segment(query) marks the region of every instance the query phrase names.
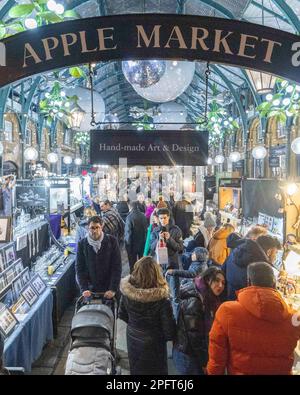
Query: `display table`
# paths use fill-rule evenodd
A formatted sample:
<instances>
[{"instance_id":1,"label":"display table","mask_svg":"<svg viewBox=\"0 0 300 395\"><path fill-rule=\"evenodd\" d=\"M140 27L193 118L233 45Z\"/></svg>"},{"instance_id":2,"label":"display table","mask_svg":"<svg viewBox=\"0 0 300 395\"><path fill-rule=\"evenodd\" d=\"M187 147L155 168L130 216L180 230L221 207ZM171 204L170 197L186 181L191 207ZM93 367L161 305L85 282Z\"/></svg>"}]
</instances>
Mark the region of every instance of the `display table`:
<instances>
[{"instance_id":1,"label":"display table","mask_svg":"<svg viewBox=\"0 0 300 395\"><path fill-rule=\"evenodd\" d=\"M49 341L53 340L52 312L53 304L53 298L51 290L47 289L39 298L39 299L32 307L25 319L20 322L18 326L8 339L6 339L4 349L4 365L12 367L23 367L25 371L30 372L32 363L39 358L42 352L43 346Z\"/></svg>"},{"instance_id":2,"label":"display table","mask_svg":"<svg viewBox=\"0 0 300 395\"><path fill-rule=\"evenodd\" d=\"M54 336L58 335L57 334L57 330L58 324L61 319L66 308L71 304L75 297L78 291L75 278L75 256L69 256L65 265L59 267L53 275L48 278L47 284L51 287L53 294L53 326Z\"/></svg>"},{"instance_id":3,"label":"display table","mask_svg":"<svg viewBox=\"0 0 300 395\"><path fill-rule=\"evenodd\" d=\"M52 231L54 235L57 240L60 239L61 235L61 221L62 215L60 214L50 214L49 219L50 224Z\"/></svg>"}]
</instances>

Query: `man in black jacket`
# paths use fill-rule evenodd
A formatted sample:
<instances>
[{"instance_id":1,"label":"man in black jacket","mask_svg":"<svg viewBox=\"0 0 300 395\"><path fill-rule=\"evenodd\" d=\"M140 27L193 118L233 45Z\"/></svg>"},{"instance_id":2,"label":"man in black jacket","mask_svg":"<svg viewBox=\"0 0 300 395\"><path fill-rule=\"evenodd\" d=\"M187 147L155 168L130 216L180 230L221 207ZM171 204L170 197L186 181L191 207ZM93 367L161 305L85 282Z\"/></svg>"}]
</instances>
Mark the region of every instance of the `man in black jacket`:
<instances>
[{"instance_id":1,"label":"man in black jacket","mask_svg":"<svg viewBox=\"0 0 300 395\"><path fill-rule=\"evenodd\" d=\"M168 250L168 263L167 267L163 267L164 271L168 269L179 269L178 254L183 251L183 246L182 233L178 226L174 225L173 221L170 221L170 211L166 208L162 208L158 210L157 214L159 218L160 225L154 229L151 235L151 252L154 257L156 253L156 248L158 241L162 238L165 242L166 246Z\"/></svg>"},{"instance_id":2,"label":"man in black jacket","mask_svg":"<svg viewBox=\"0 0 300 395\"><path fill-rule=\"evenodd\" d=\"M78 245L76 264L75 266L76 272L76 276L82 295L87 298L91 296L91 292L103 292L105 298L110 299L114 297L119 288L122 268L120 251L118 243L114 236L108 235L103 232L103 219L95 215L88 220L88 233L87 237L80 241Z\"/></svg>"},{"instance_id":3,"label":"man in black jacket","mask_svg":"<svg viewBox=\"0 0 300 395\"><path fill-rule=\"evenodd\" d=\"M126 219L125 226L125 244L128 257L130 272L131 273L133 269L135 262L143 256L143 252L145 244L148 225L147 219L143 213L139 210L137 202L129 202L130 211Z\"/></svg>"}]
</instances>

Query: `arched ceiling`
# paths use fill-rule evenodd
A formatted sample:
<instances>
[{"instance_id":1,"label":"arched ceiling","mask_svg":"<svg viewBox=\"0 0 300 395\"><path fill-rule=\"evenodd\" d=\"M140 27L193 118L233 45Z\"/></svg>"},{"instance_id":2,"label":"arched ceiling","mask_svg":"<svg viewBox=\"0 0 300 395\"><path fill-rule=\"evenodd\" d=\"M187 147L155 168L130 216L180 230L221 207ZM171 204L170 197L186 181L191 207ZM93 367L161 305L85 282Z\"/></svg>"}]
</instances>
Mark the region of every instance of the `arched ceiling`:
<instances>
[{"instance_id":1,"label":"arched ceiling","mask_svg":"<svg viewBox=\"0 0 300 395\"><path fill-rule=\"evenodd\" d=\"M294 33L300 33L300 0L61 0L60 3L64 4L65 9L75 9L82 18L97 16L136 13L179 13L184 14L213 16L247 21ZM124 77L122 71L121 62L107 62L96 65L95 89L101 93L106 105L107 112L117 113L121 122L128 122L132 120L129 115L130 107L135 106L144 107L145 100L138 95ZM219 65L212 67L210 78L209 90L211 94L211 88L215 83L221 98L222 94L226 103L236 100L241 90L249 86L245 72L237 68ZM197 62L194 79L186 91L175 100L182 104L188 109L189 121L194 121L203 111L204 104L205 76L206 63ZM7 20L10 8L18 3L26 3L28 0L0 0L0 20ZM72 77L65 75L65 83L83 83L79 80L71 81ZM38 101L40 92L37 88L33 100ZM31 78L25 85L24 93L31 85ZM158 104L149 102L146 107L156 106ZM18 93L18 84L15 84L17 95ZM61 71L61 76L65 73Z\"/></svg>"}]
</instances>

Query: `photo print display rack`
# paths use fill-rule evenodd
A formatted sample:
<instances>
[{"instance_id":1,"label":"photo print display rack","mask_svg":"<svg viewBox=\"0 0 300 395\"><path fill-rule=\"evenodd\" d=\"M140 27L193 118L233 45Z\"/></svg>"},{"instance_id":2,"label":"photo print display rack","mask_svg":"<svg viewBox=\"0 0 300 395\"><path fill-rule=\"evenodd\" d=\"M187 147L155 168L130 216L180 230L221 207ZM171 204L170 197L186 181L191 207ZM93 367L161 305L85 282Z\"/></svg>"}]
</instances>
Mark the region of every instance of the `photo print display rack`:
<instances>
[{"instance_id":1,"label":"photo print display rack","mask_svg":"<svg viewBox=\"0 0 300 395\"><path fill-rule=\"evenodd\" d=\"M15 328L15 327L18 323L18 321L14 314L5 306L0 307L0 332L6 337L8 337L12 332Z\"/></svg>"}]
</instances>

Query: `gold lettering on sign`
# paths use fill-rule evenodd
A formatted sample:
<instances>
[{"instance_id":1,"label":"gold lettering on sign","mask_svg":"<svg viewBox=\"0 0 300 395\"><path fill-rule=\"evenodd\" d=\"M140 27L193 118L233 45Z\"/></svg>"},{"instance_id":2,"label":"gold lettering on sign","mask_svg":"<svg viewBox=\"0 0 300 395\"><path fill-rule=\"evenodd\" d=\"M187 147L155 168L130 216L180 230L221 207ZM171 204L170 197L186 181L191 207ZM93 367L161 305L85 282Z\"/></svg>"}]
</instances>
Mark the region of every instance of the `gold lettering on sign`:
<instances>
[{"instance_id":1,"label":"gold lettering on sign","mask_svg":"<svg viewBox=\"0 0 300 395\"><path fill-rule=\"evenodd\" d=\"M149 47L154 35L154 44L153 48L160 48L160 31L161 25L155 25L149 39L142 25L136 25L137 29L138 37L138 43L137 48L141 48L142 47L141 42L141 38L143 41L147 48L148 47Z\"/></svg>"},{"instance_id":2,"label":"gold lettering on sign","mask_svg":"<svg viewBox=\"0 0 300 395\"><path fill-rule=\"evenodd\" d=\"M245 53L248 47L253 48L255 48L255 44L251 44L246 41L249 39L253 39L257 41L259 37L245 34L241 34L240 45L238 55L243 57L255 59L257 55L250 55Z\"/></svg>"},{"instance_id":3,"label":"gold lettering on sign","mask_svg":"<svg viewBox=\"0 0 300 395\"><path fill-rule=\"evenodd\" d=\"M300 42L294 42L292 46L292 51L296 51L296 52L292 57L292 65L296 67L300 66Z\"/></svg>"},{"instance_id":4,"label":"gold lettering on sign","mask_svg":"<svg viewBox=\"0 0 300 395\"><path fill-rule=\"evenodd\" d=\"M187 47L185 43L184 39L179 27L175 25L169 37L168 41L165 46L165 48L170 48L170 44L169 46L171 40L174 40L179 42L179 48L182 49L187 49ZM176 35L176 37L172 37L173 35L174 32Z\"/></svg>"},{"instance_id":5,"label":"gold lettering on sign","mask_svg":"<svg viewBox=\"0 0 300 395\"><path fill-rule=\"evenodd\" d=\"M215 52L220 52L220 45L222 45L225 50L225 53L233 55L233 52L231 51L227 42L227 38L234 33L232 32L228 32L225 37L223 37L221 38L223 30L220 30L216 29L215 32L215 44L213 50Z\"/></svg>"},{"instance_id":6,"label":"gold lettering on sign","mask_svg":"<svg viewBox=\"0 0 300 395\"><path fill-rule=\"evenodd\" d=\"M204 40L208 37L209 33L207 29L198 27L192 27L192 38L191 49L197 50L197 42L203 50L208 51L209 49L205 43ZM198 36L198 32L199 30L202 31L202 36L200 37Z\"/></svg>"},{"instance_id":7,"label":"gold lettering on sign","mask_svg":"<svg viewBox=\"0 0 300 395\"><path fill-rule=\"evenodd\" d=\"M86 31L80 31L79 33L81 42L81 46L82 50L81 53L93 52L97 51L97 47L93 49L89 49L87 48L86 37Z\"/></svg>"},{"instance_id":8,"label":"gold lettering on sign","mask_svg":"<svg viewBox=\"0 0 300 395\"><path fill-rule=\"evenodd\" d=\"M70 54L69 47L73 45L77 42L77 35L74 33L68 33L64 34L61 34L61 36L64 52L64 56L69 56ZM72 40L68 41L68 37L72 38L70 39Z\"/></svg>"},{"instance_id":9,"label":"gold lettering on sign","mask_svg":"<svg viewBox=\"0 0 300 395\"><path fill-rule=\"evenodd\" d=\"M263 42L267 42L268 43L266 53L264 60L264 62L266 62L271 63L272 53L273 55L274 46L277 45L282 46L282 44L278 42L262 38L264 39L260 40Z\"/></svg>"},{"instance_id":10,"label":"gold lettering on sign","mask_svg":"<svg viewBox=\"0 0 300 395\"><path fill-rule=\"evenodd\" d=\"M27 67L26 59L27 61L27 59L32 57L34 60L36 64L42 62L42 61L32 47L29 43L26 43L24 47L24 57L23 68L26 67ZM27 54L28 52L28 56Z\"/></svg>"},{"instance_id":11,"label":"gold lettering on sign","mask_svg":"<svg viewBox=\"0 0 300 395\"><path fill-rule=\"evenodd\" d=\"M44 48L46 56L45 61L53 59L51 53L51 51L57 48L59 43L58 39L55 37L47 37L49 38L42 39L42 41ZM49 45L52 40L53 45L50 47Z\"/></svg>"},{"instance_id":12,"label":"gold lettering on sign","mask_svg":"<svg viewBox=\"0 0 300 395\"><path fill-rule=\"evenodd\" d=\"M97 29L98 32L99 48L100 51L105 50L117 49L117 45L113 46L115 47L106 47L105 45L105 41L108 40L112 40L112 42L114 38L113 34L109 36L106 36L104 35L105 31L110 30L114 31L114 28L112 27L108 27L110 28L105 28Z\"/></svg>"}]
</instances>

